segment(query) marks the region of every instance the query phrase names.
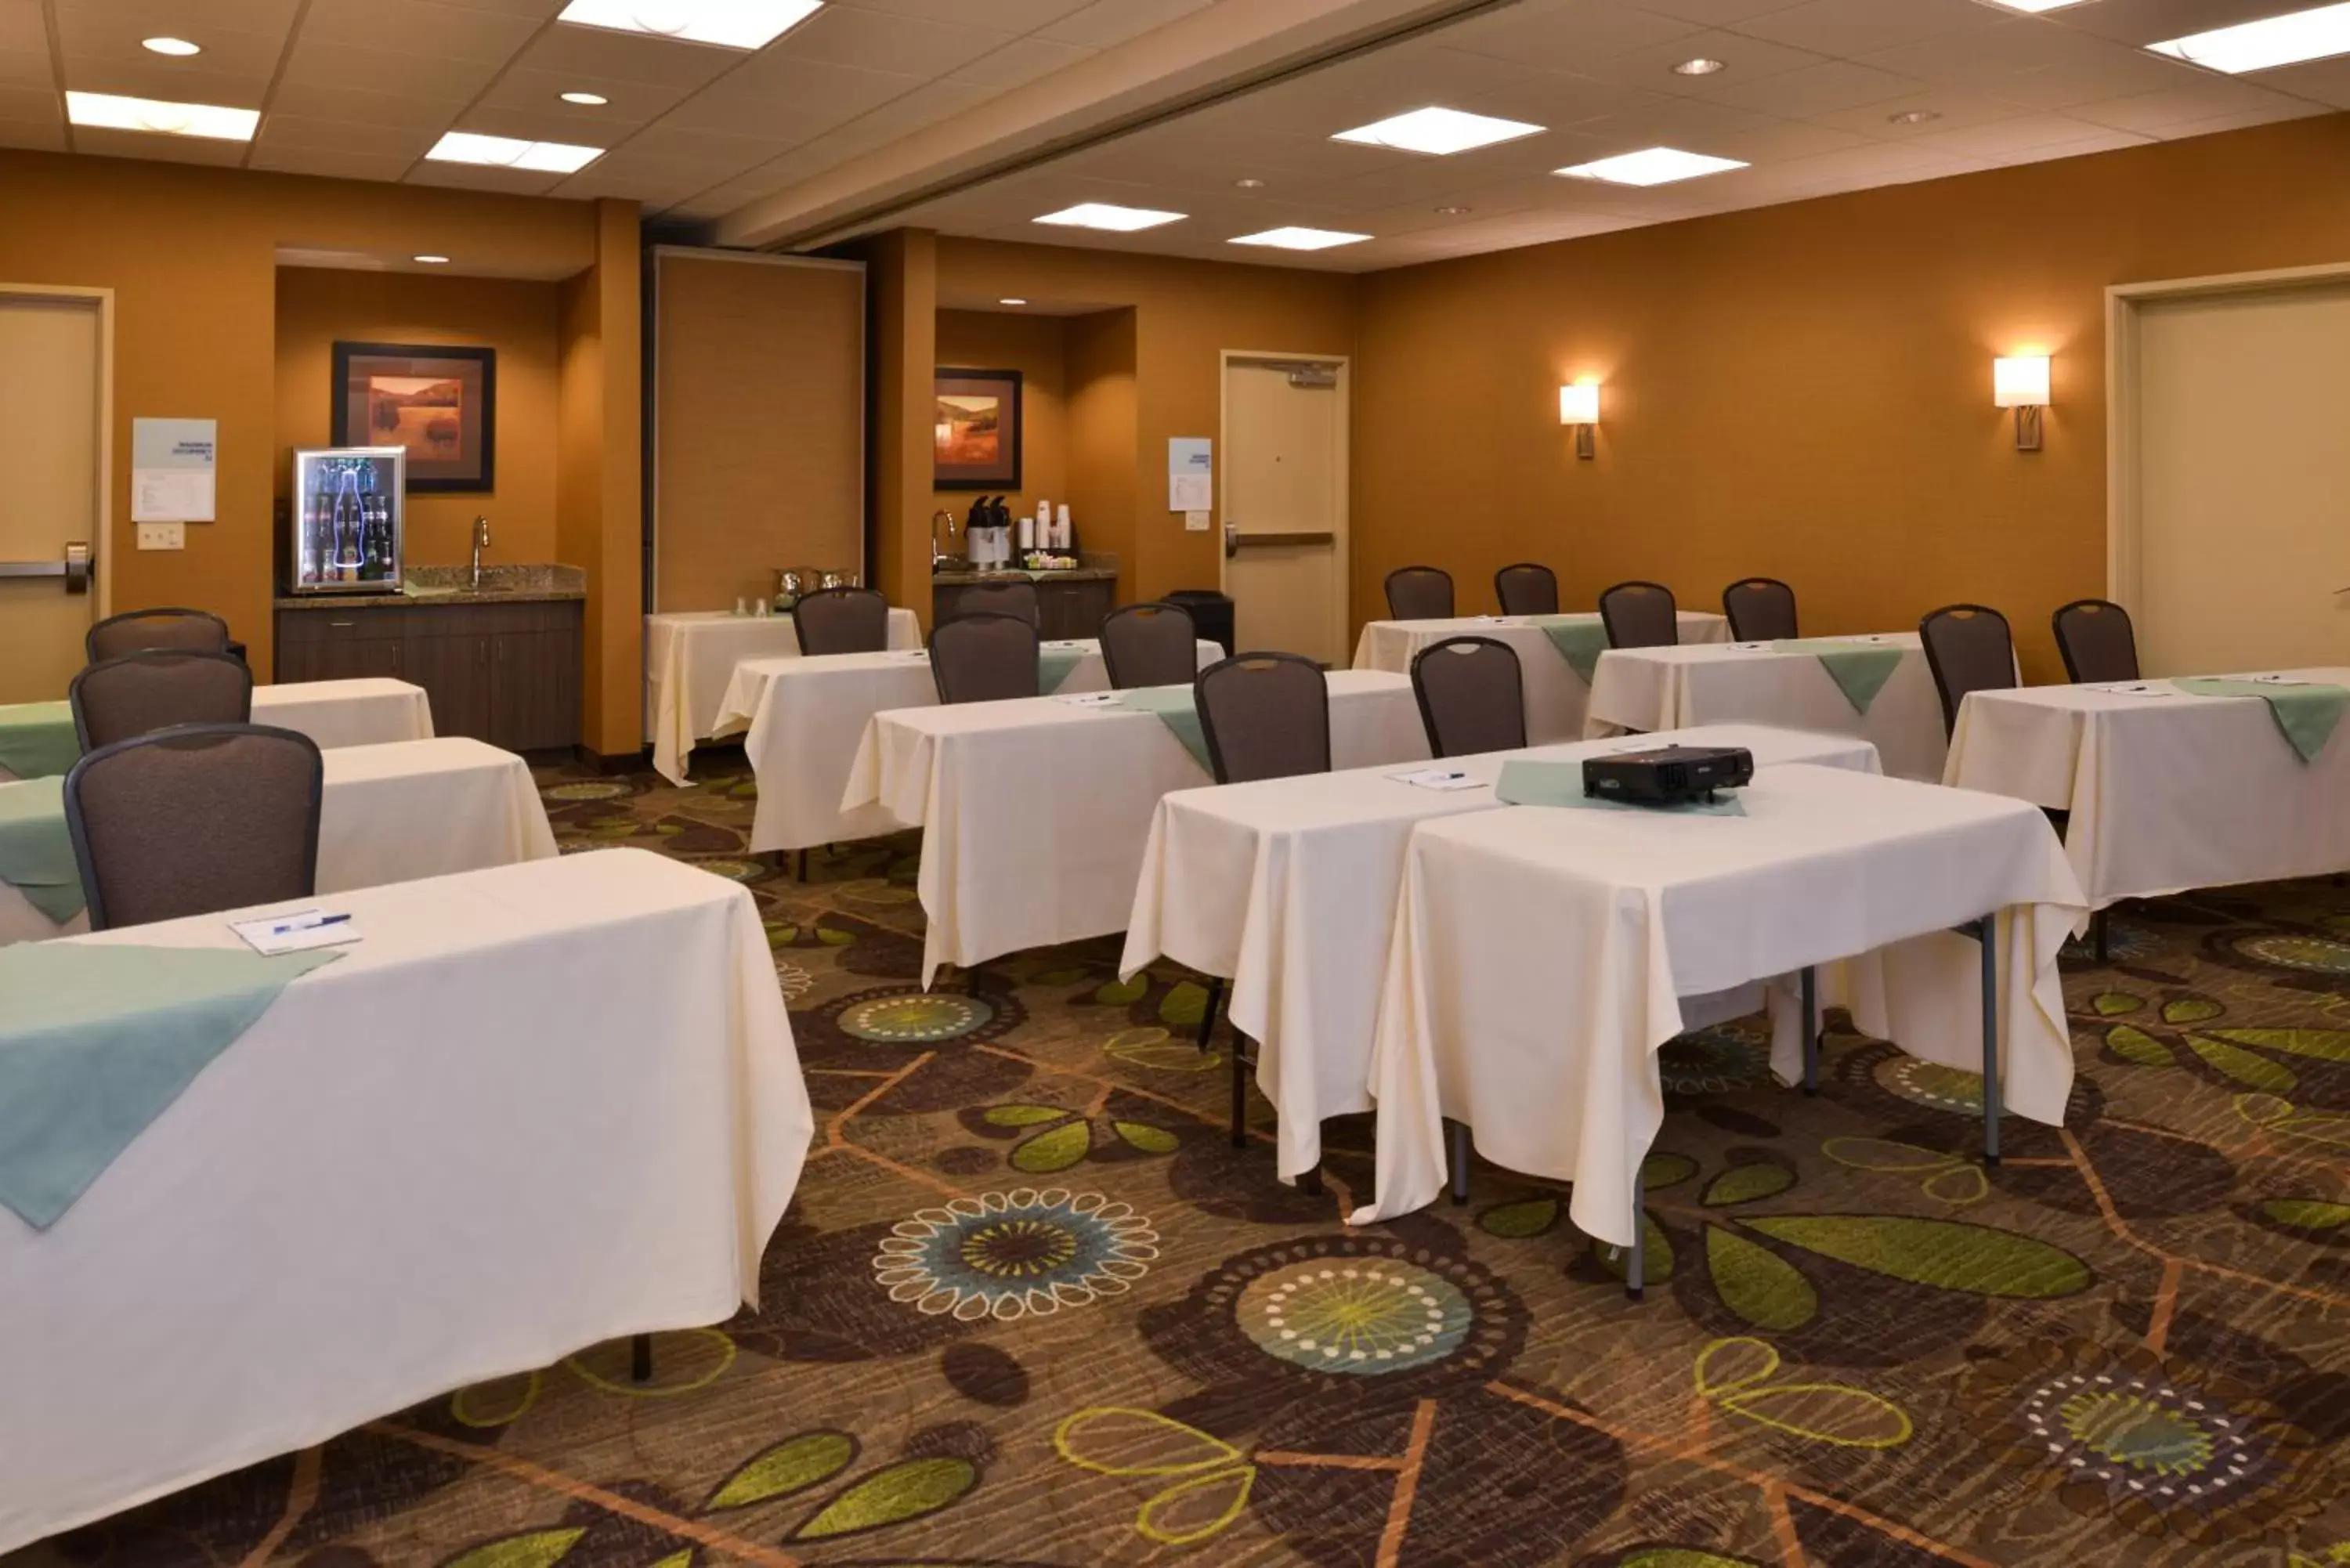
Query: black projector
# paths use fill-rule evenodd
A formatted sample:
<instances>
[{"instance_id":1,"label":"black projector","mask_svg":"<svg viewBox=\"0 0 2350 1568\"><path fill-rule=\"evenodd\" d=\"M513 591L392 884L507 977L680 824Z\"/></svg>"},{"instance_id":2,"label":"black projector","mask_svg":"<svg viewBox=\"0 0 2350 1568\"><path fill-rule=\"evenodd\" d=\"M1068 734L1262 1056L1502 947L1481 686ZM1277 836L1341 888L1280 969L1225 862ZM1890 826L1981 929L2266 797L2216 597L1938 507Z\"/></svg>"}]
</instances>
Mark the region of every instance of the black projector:
<instances>
[{"instance_id":1,"label":"black projector","mask_svg":"<svg viewBox=\"0 0 2350 1568\"><path fill-rule=\"evenodd\" d=\"M1746 785L1754 774L1751 751L1736 747L1690 747L1669 745L1651 750L1588 758L1583 764L1586 795L1638 804L1661 805L1715 799L1715 792Z\"/></svg>"}]
</instances>

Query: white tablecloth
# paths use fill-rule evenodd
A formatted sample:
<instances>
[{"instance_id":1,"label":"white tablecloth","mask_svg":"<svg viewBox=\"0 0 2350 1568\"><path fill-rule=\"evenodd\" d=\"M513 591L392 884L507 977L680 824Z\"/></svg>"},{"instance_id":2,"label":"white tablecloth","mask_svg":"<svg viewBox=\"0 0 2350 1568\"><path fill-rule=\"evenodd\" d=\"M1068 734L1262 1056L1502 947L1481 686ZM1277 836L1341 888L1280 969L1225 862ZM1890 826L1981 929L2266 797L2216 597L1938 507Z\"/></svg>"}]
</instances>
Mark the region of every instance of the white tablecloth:
<instances>
[{"instance_id":1,"label":"white tablecloth","mask_svg":"<svg viewBox=\"0 0 2350 1568\"><path fill-rule=\"evenodd\" d=\"M1451 637L1482 636L1509 643L1520 657L1529 742L1536 745L1582 739L1589 690L1540 626L1529 624L1523 618L1498 617L1405 621L1376 620L1364 625L1353 659L1353 668L1409 674L1412 659L1425 647ZM1679 613L1679 635L1683 644L1721 642L1727 639L1727 619L1719 614L1684 610ZM1597 613L1586 613L1565 618L1599 625Z\"/></svg>"},{"instance_id":2,"label":"white tablecloth","mask_svg":"<svg viewBox=\"0 0 2350 1568\"><path fill-rule=\"evenodd\" d=\"M325 894L552 857L559 853L535 782L523 758L475 740L452 737L339 749L324 753L317 887ZM59 928L13 888L0 882L0 944L43 940L88 929L86 913Z\"/></svg>"},{"instance_id":3,"label":"white tablecloth","mask_svg":"<svg viewBox=\"0 0 2350 1568\"><path fill-rule=\"evenodd\" d=\"M2192 696L2158 680L2147 682L2163 695L2138 695L2095 685L1971 693L1961 702L1944 778L1951 785L2006 794L2070 813L2064 847L2094 907L2195 888L2324 874L2350 868L2350 718L2312 760L2302 762L2260 699ZM2350 685L2350 668L2288 671L2308 680Z\"/></svg>"},{"instance_id":4,"label":"white tablecloth","mask_svg":"<svg viewBox=\"0 0 2350 1568\"><path fill-rule=\"evenodd\" d=\"M859 746L844 802L847 809L876 804L899 825L924 828L918 887L928 921L924 963L925 984L942 962L969 966L1010 952L1118 932L1126 925L1157 805L1166 793L1208 784L1211 775L1156 715L1124 709L1079 707L1044 698L884 712L876 716ZM1380 671L1334 671L1328 675L1333 761L1341 769L1423 759L1430 753L1409 680Z\"/></svg>"},{"instance_id":5,"label":"white tablecloth","mask_svg":"<svg viewBox=\"0 0 2350 1568\"><path fill-rule=\"evenodd\" d=\"M759 1257L795 1185L814 1123L754 900L741 887L641 850L619 849L363 891L347 899L365 937L338 961L291 984L46 1232L0 1210L0 1551L277 1454L301 1449L464 1384L542 1367L588 1345L629 1334L719 1322L755 1296ZM224 919L206 918L72 939L133 945L234 946Z\"/></svg>"},{"instance_id":6,"label":"white tablecloth","mask_svg":"<svg viewBox=\"0 0 2350 1568\"><path fill-rule=\"evenodd\" d=\"M696 741L725 734L741 724L723 722L722 702L738 665L747 660L797 658L800 650L791 616L739 617L726 611L655 613L645 618L645 728L652 744L654 769L675 784L685 784L689 758ZM920 626L912 609L894 607L889 612L888 648L910 649L921 645Z\"/></svg>"},{"instance_id":7,"label":"white tablecloth","mask_svg":"<svg viewBox=\"0 0 2350 1568\"><path fill-rule=\"evenodd\" d=\"M386 677L256 686L253 693L252 722L294 730L311 737L323 750L432 738L434 732L427 693L418 686Z\"/></svg>"},{"instance_id":8,"label":"white tablecloth","mask_svg":"<svg viewBox=\"0 0 2350 1568\"><path fill-rule=\"evenodd\" d=\"M1367 1109L1373 1028L1407 844L1418 822L1498 807L1492 785L1508 756L1569 760L1626 749L1621 741L1582 742L1447 761L1482 783L1479 789L1440 793L1396 781L1392 767L1173 792L1159 802L1135 893L1121 969L1128 976L1162 954L1203 972L1231 979L1229 1014L1235 1027L1260 1044L1256 1082L1277 1112L1278 1173L1292 1179L1319 1163L1321 1119ZM1805 761L1876 772L1874 748L1852 738L1722 724L1646 738L1643 743L1744 746L1761 767Z\"/></svg>"},{"instance_id":9,"label":"white tablecloth","mask_svg":"<svg viewBox=\"0 0 2350 1568\"><path fill-rule=\"evenodd\" d=\"M1856 711L1816 656L1804 651L1776 652L1770 645L1721 644L1608 651L1601 655L1591 687L1584 732L1593 737L1707 724L1748 723L1861 736L1875 745L1887 774L1933 783L1941 779L1946 744L1939 699L1916 632L1842 640L1901 649L1903 657L1865 713Z\"/></svg>"},{"instance_id":10,"label":"white tablecloth","mask_svg":"<svg viewBox=\"0 0 2350 1568\"><path fill-rule=\"evenodd\" d=\"M1588 1235L1623 1246L1633 1241L1632 1181L1663 1117L1656 1050L1685 1028L1682 1002L1843 960L1825 988L1849 1002L1859 1026L1929 1062L1981 1071L1980 949L1950 928L1999 910L2002 1092L2013 1113L2060 1125L2074 1067L2055 953L2084 916L2085 899L2046 818L2021 802L1832 768L1792 763L1770 770L1742 793L1743 818L1528 807L1444 818L1419 825L1409 846L1376 1031L1371 1085L1378 1107L1376 1215L1391 1218L1433 1199L1447 1170L1440 1117L1467 1123L1478 1149L1505 1168L1572 1182L1571 1218ZM1801 1031L1785 987L1773 987L1774 1070L1790 1081L1801 1075Z\"/></svg>"},{"instance_id":11,"label":"white tablecloth","mask_svg":"<svg viewBox=\"0 0 2350 1568\"><path fill-rule=\"evenodd\" d=\"M750 728L743 745L759 786L750 846L754 852L787 851L868 837L899 830L901 823L875 805L848 811L841 804L852 764L871 717L883 711L936 706L936 682L927 659L901 654L859 654L802 659L749 660L737 667L722 705L722 723ZM1057 692L1103 691L1109 684L1097 639L1048 643L1047 647L1081 649L1082 656ZM1203 669L1224 656L1217 643L1197 642L1197 664Z\"/></svg>"}]
</instances>

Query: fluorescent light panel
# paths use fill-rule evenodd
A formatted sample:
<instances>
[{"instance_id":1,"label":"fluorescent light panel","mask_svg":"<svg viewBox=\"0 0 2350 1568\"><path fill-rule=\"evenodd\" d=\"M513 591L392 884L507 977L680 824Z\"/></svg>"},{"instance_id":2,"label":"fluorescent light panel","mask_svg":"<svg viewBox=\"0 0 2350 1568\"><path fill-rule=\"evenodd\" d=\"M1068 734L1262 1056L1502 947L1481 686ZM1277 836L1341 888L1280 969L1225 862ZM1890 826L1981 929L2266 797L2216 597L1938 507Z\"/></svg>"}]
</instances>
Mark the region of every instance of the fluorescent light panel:
<instances>
[{"instance_id":1,"label":"fluorescent light panel","mask_svg":"<svg viewBox=\"0 0 2350 1568\"><path fill-rule=\"evenodd\" d=\"M1266 246L1296 251L1317 251L1362 242L1373 237L1367 234L1297 226L1284 226L1232 239L1230 244Z\"/></svg>"},{"instance_id":2,"label":"fluorescent light panel","mask_svg":"<svg viewBox=\"0 0 2350 1568\"><path fill-rule=\"evenodd\" d=\"M2241 74L2350 53L2350 4L2337 4L2225 27L2147 46L2151 51L2227 74Z\"/></svg>"},{"instance_id":3,"label":"fluorescent light panel","mask_svg":"<svg viewBox=\"0 0 2350 1568\"><path fill-rule=\"evenodd\" d=\"M258 110L76 91L67 92L68 118L73 125L236 141L250 141L255 134L259 118Z\"/></svg>"},{"instance_id":4,"label":"fluorescent light panel","mask_svg":"<svg viewBox=\"0 0 2350 1568\"><path fill-rule=\"evenodd\" d=\"M502 167L542 172L572 173L600 157L604 149L452 131L444 134L426 156L427 160Z\"/></svg>"},{"instance_id":5,"label":"fluorescent light panel","mask_svg":"<svg viewBox=\"0 0 2350 1568\"><path fill-rule=\"evenodd\" d=\"M1746 167L1743 161L1657 147L1555 171L1559 175L1601 181L1628 186L1649 187Z\"/></svg>"},{"instance_id":6,"label":"fluorescent light panel","mask_svg":"<svg viewBox=\"0 0 2350 1568\"><path fill-rule=\"evenodd\" d=\"M822 0L571 0L556 19L560 22L610 30L624 31L747 50L761 48L820 8Z\"/></svg>"},{"instance_id":7,"label":"fluorescent light panel","mask_svg":"<svg viewBox=\"0 0 2350 1568\"><path fill-rule=\"evenodd\" d=\"M1125 233L1149 229L1181 220L1187 213L1127 207L1111 203L1084 202L1032 220L1036 223L1061 226L1071 226Z\"/></svg>"},{"instance_id":8,"label":"fluorescent light panel","mask_svg":"<svg viewBox=\"0 0 2350 1568\"><path fill-rule=\"evenodd\" d=\"M1441 156L1450 155L1534 134L1547 129L1539 125L1479 115L1440 107L1429 107L1334 135L1333 140Z\"/></svg>"}]
</instances>

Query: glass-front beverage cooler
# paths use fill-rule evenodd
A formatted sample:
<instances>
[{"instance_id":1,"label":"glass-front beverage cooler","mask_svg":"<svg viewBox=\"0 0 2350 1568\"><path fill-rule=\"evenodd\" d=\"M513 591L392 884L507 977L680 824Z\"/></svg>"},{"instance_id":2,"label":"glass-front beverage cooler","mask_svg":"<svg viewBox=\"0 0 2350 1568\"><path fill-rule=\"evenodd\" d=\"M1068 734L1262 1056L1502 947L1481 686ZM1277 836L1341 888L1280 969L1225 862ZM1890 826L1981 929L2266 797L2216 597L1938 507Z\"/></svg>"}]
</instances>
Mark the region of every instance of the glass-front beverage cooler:
<instances>
[{"instance_id":1,"label":"glass-front beverage cooler","mask_svg":"<svg viewBox=\"0 0 2350 1568\"><path fill-rule=\"evenodd\" d=\"M396 592L401 584L404 533L404 450L394 446L296 451L294 457L293 504L288 521L288 588L295 593L351 591Z\"/></svg>"}]
</instances>

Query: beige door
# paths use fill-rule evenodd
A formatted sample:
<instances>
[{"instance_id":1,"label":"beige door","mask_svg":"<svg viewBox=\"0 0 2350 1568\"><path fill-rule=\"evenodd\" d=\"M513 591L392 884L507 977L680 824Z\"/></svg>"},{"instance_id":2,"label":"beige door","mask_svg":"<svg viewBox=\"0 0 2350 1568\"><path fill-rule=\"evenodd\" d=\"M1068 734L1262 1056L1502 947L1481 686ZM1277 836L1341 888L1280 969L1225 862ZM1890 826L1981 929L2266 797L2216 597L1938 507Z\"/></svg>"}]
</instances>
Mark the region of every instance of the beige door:
<instances>
[{"instance_id":1,"label":"beige door","mask_svg":"<svg viewBox=\"0 0 2350 1568\"><path fill-rule=\"evenodd\" d=\"M61 699L83 659L83 639L99 598L94 591L68 593L69 578L60 574L69 545L97 545L99 538L103 330L100 303L95 298L64 298L0 291L0 703Z\"/></svg>"},{"instance_id":2,"label":"beige door","mask_svg":"<svg viewBox=\"0 0 2350 1568\"><path fill-rule=\"evenodd\" d=\"M2137 473L2139 581L2133 609L2144 667L2149 674L2214 673L2350 663L2350 286L2302 286L2151 301L2137 306Z\"/></svg>"},{"instance_id":3,"label":"beige door","mask_svg":"<svg viewBox=\"0 0 2350 1568\"><path fill-rule=\"evenodd\" d=\"M1347 390L1346 366L1338 361L1228 356L1225 367L1222 513L1225 545L1224 588L1235 599L1236 645L1242 650L1288 651L1342 667L1346 661L1347 469Z\"/></svg>"}]
</instances>

